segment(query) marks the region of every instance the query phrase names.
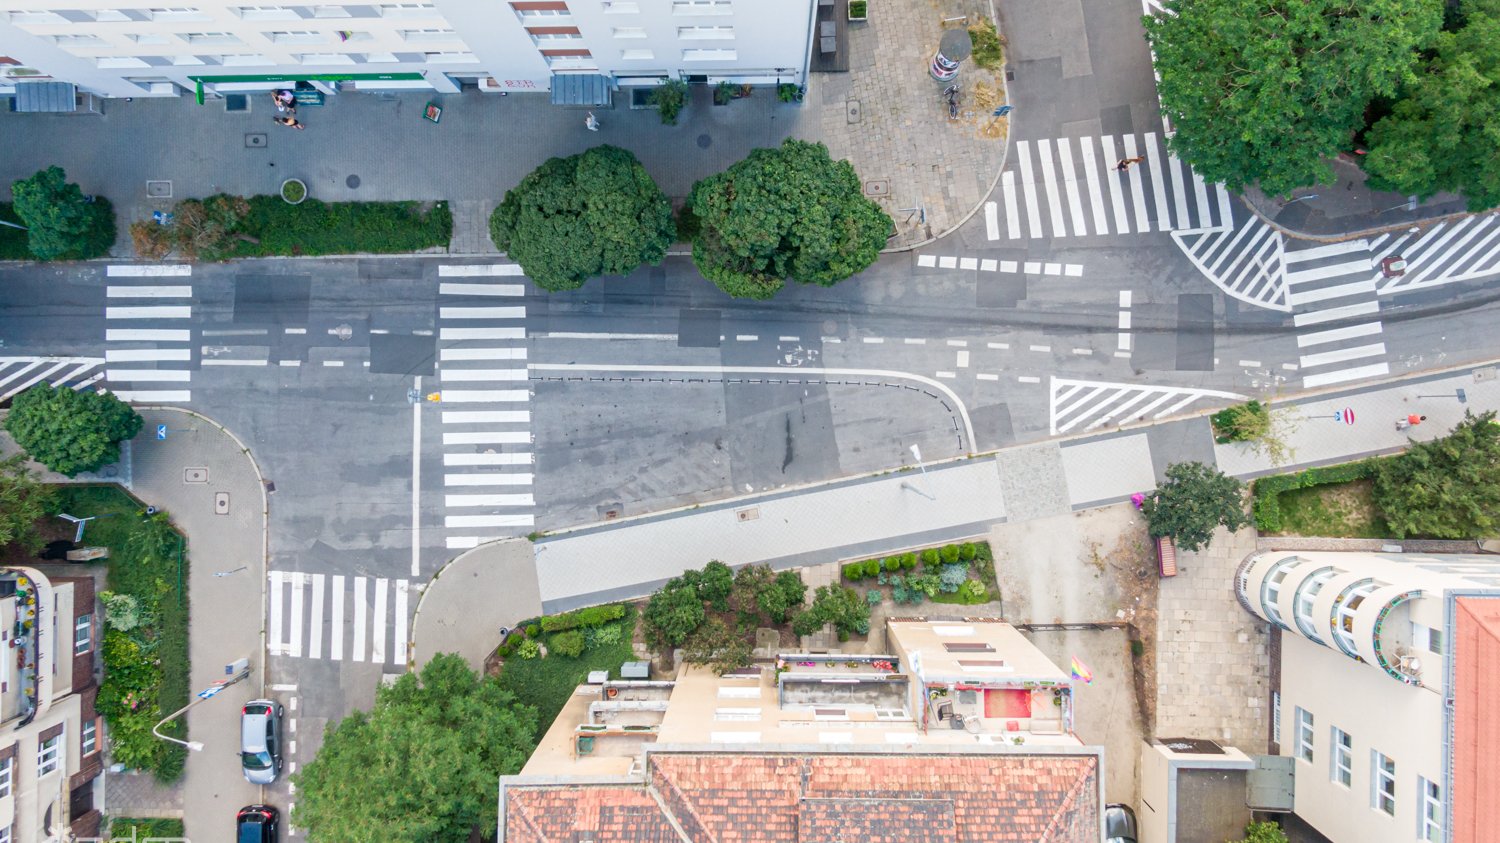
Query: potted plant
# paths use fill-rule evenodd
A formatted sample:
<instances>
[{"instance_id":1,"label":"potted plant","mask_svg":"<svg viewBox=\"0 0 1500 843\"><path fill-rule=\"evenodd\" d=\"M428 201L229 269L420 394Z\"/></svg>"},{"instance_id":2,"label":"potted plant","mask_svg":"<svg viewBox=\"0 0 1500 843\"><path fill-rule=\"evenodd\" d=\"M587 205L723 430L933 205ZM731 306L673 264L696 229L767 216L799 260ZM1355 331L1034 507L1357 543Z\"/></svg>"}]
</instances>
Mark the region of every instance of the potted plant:
<instances>
[{"instance_id":1,"label":"potted plant","mask_svg":"<svg viewBox=\"0 0 1500 843\"><path fill-rule=\"evenodd\" d=\"M851 21L867 21L867 0L849 0L848 7L848 19Z\"/></svg>"},{"instance_id":2,"label":"potted plant","mask_svg":"<svg viewBox=\"0 0 1500 843\"><path fill-rule=\"evenodd\" d=\"M786 103L800 103L803 101L805 90L802 86L791 83L782 83L778 85L777 92L780 101Z\"/></svg>"},{"instance_id":3,"label":"potted plant","mask_svg":"<svg viewBox=\"0 0 1500 843\"><path fill-rule=\"evenodd\" d=\"M295 178L288 178L281 185L280 195L288 204L295 205L302 203L306 199L308 192L305 183Z\"/></svg>"},{"instance_id":4,"label":"potted plant","mask_svg":"<svg viewBox=\"0 0 1500 843\"><path fill-rule=\"evenodd\" d=\"M652 105L658 110L663 125L676 125L678 117L686 103L688 91L688 86L684 81L677 79L667 79L651 91L649 98Z\"/></svg>"},{"instance_id":5,"label":"potted plant","mask_svg":"<svg viewBox=\"0 0 1500 843\"><path fill-rule=\"evenodd\" d=\"M727 105L736 95L736 86L727 81L721 81L715 87L713 97L713 101L714 105L719 106Z\"/></svg>"}]
</instances>

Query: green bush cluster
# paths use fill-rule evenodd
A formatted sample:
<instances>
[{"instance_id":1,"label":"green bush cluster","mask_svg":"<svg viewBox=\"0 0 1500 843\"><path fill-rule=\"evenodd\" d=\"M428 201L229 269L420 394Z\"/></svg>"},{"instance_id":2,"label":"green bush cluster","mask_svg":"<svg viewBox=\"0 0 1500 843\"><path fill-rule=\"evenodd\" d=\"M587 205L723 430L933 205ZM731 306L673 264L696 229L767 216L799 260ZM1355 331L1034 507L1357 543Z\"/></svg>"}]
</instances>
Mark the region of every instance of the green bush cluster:
<instances>
[{"instance_id":1,"label":"green bush cluster","mask_svg":"<svg viewBox=\"0 0 1500 843\"><path fill-rule=\"evenodd\" d=\"M1291 474L1269 476L1256 480L1253 485L1254 498L1252 512L1257 528L1263 532L1279 532L1283 525L1279 497L1282 492L1322 485L1342 483L1373 477L1379 468L1380 459L1374 458L1339 465L1312 468Z\"/></svg>"},{"instance_id":2,"label":"green bush cluster","mask_svg":"<svg viewBox=\"0 0 1500 843\"><path fill-rule=\"evenodd\" d=\"M293 207L277 196L251 196L248 211L240 225L241 232L259 241L238 240L233 250L236 257L303 255L329 255L359 253L401 253L448 245L452 236L453 218L447 203L439 202L428 208L417 202L348 202L326 203L313 198Z\"/></svg>"},{"instance_id":3,"label":"green bush cluster","mask_svg":"<svg viewBox=\"0 0 1500 843\"><path fill-rule=\"evenodd\" d=\"M976 66L993 71L999 69L1003 63L1002 41L993 22L987 18L981 17L975 24L969 27L972 43L971 58Z\"/></svg>"},{"instance_id":4,"label":"green bush cluster","mask_svg":"<svg viewBox=\"0 0 1500 843\"><path fill-rule=\"evenodd\" d=\"M549 641L549 652L572 658L580 656L584 649L585 639L582 630L573 629L552 635Z\"/></svg>"},{"instance_id":5,"label":"green bush cluster","mask_svg":"<svg viewBox=\"0 0 1500 843\"><path fill-rule=\"evenodd\" d=\"M842 566L843 579L853 582L884 576L889 580L889 575L916 570L919 560L925 568L935 571L939 566L973 562L978 559L988 563L992 558L988 544L984 542L977 543L966 542L925 549L920 553L910 552L894 556L851 562Z\"/></svg>"},{"instance_id":6,"label":"green bush cluster","mask_svg":"<svg viewBox=\"0 0 1500 843\"><path fill-rule=\"evenodd\" d=\"M111 818L108 828L109 838L113 840L143 840L157 838L166 839L185 838L184 820L176 818L122 818Z\"/></svg>"},{"instance_id":7,"label":"green bush cluster","mask_svg":"<svg viewBox=\"0 0 1500 843\"><path fill-rule=\"evenodd\" d=\"M1245 404L1233 405L1213 414L1210 420L1216 443L1221 444L1244 441L1254 441L1267 435L1270 430L1270 407L1252 399Z\"/></svg>"},{"instance_id":8,"label":"green bush cluster","mask_svg":"<svg viewBox=\"0 0 1500 843\"><path fill-rule=\"evenodd\" d=\"M625 614L626 609L624 604L609 604L605 605L589 607L557 615L540 618L540 632L555 633L582 627L596 627L622 618ZM528 636L535 637L536 633L532 631L537 625L531 625L527 627Z\"/></svg>"}]
</instances>

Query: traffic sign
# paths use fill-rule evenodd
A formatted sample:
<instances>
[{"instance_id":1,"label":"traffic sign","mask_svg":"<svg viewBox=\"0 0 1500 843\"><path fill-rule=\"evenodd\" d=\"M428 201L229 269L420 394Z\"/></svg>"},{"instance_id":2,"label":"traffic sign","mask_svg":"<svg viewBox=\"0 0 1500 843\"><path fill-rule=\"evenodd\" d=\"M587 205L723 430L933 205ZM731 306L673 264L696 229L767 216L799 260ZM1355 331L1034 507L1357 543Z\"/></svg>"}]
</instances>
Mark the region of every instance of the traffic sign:
<instances>
[{"instance_id":1,"label":"traffic sign","mask_svg":"<svg viewBox=\"0 0 1500 843\"><path fill-rule=\"evenodd\" d=\"M205 700L214 696L222 690L223 690L224 685L220 684L215 684L197 693L197 697Z\"/></svg>"},{"instance_id":2,"label":"traffic sign","mask_svg":"<svg viewBox=\"0 0 1500 843\"><path fill-rule=\"evenodd\" d=\"M166 424L158 424L156 427L156 440L167 440L168 429Z\"/></svg>"}]
</instances>

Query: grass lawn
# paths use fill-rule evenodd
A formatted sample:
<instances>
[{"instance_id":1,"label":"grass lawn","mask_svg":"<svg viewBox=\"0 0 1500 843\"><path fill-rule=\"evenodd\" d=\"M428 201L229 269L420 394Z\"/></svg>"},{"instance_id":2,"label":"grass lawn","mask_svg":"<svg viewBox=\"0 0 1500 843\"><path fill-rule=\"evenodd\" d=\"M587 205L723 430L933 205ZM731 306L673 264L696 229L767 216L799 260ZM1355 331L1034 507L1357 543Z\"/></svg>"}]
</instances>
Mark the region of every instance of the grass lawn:
<instances>
[{"instance_id":1,"label":"grass lawn","mask_svg":"<svg viewBox=\"0 0 1500 843\"><path fill-rule=\"evenodd\" d=\"M1281 492L1279 500L1282 517L1282 535L1355 538L1387 538L1391 533L1373 504L1373 479L1363 479L1345 483L1324 485Z\"/></svg>"},{"instance_id":2,"label":"grass lawn","mask_svg":"<svg viewBox=\"0 0 1500 843\"><path fill-rule=\"evenodd\" d=\"M152 723L186 705L190 698L188 635L189 608L186 593L187 561L180 535L164 522L149 524L142 516L143 505L114 485L62 485L57 488L62 511L78 517L104 516L88 523L85 536L86 543L110 548L107 584L110 591L135 596L143 606L155 606L156 618L151 638L162 674L156 703L160 713L150 717ZM151 771L162 781L174 781L181 773L186 753L181 747L146 736L140 738L152 740L159 748ZM180 719L163 728L166 733L185 738L185 723ZM111 685L106 671L104 687Z\"/></svg>"},{"instance_id":3,"label":"grass lawn","mask_svg":"<svg viewBox=\"0 0 1500 843\"><path fill-rule=\"evenodd\" d=\"M608 670L616 678L621 664L635 659L631 643L636 621L635 606L627 605L626 616L610 625L621 627L620 640L616 643L586 648L578 658L571 658L555 654L535 659L524 659L514 656L505 660L499 678L501 685L515 694L519 702L536 707L538 714L538 738L546 732L577 686L585 681L590 670Z\"/></svg>"},{"instance_id":4,"label":"grass lawn","mask_svg":"<svg viewBox=\"0 0 1500 843\"><path fill-rule=\"evenodd\" d=\"M111 838L129 840L153 838L182 838L185 834L183 820L171 818L115 818L110 821L109 834Z\"/></svg>"},{"instance_id":5,"label":"grass lawn","mask_svg":"<svg viewBox=\"0 0 1500 843\"><path fill-rule=\"evenodd\" d=\"M315 255L362 253L405 253L449 244L452 233L452 214L446 202L440 202L426 208L419 202L347 202L325 203L312 198L294 207L275 196L249 196L250 210L239 227L240 231L258 238L258 243L240 241L234 245L234 256Z\"/></svg>"}]
</instances>

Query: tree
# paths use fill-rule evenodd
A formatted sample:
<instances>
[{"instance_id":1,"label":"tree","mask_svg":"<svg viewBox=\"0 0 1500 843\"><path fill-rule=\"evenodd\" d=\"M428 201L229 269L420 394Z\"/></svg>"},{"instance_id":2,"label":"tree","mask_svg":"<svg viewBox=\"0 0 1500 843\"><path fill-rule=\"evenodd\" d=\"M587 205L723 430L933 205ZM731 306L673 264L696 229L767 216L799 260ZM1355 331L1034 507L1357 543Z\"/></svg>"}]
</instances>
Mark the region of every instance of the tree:
<instances>
[{"instance_id":1,"label":"tree","mask_svg":"<svg viewBox=\"0 0 1500 843\"><path fill-rule=\"evenodd\" d=\"M1245 836L1239 843L1288 843L1288 838L1282 829L1276 824L1272 822L1257 822L1251 821L1244 829ZM1227 843L1236 843L1234 840Z\"/></svg>"},{"instance_id":2,"label":"tree","mask_svg":"<svg viewBox=\"0 0 1500 843\"><path fill-rule=\"evenodd\" d=\"M1442 3L1435 0L1374 0L1358 3L1341 0L1169 0L1162 13L1144 18L1147 37L1154 52L1161 106L1176 130L1169 147L1208 182L1223 181L1234 191L1256 182L1268 194L1285 194L1301 186L1333 183L1334 174L1326 159L1349 148L1356 132L1364 127L1365 109L1375 97L1395 97L1403 81L1410 78L1419 50L1432 42L1441 22Z\"/></svg>"},{"instance_id":3,"label":"tree","mask_svg":"<svg viewBox=\"0 0 1500 843\"><path fill-rule=\"evenodd\" d=\"M32 457L49 468L70 477L116 462L119 458L118 442L135 437L144 421L130 406L111 394L54 387L42 382L16 396L3 426Z\"/></svg>"},{"instance_id":4,"label":"tree","mask_svg":"<svg viewBox=\"0 0 1500 843\"><path fill-rule=\"evenodd\" d=\"M1244 484L1198 461L1169 464L1165 472L1166 481L1145 499L1143 506L1150 535L1154 537L1170 537L1180 549L1195 551L1210 544L1213 532L1221 526L1235 532L1252 522L1244 507Z\"/></svg>"},{"instance_id":5,"label":"tree","mask_svg":"<svg viewBox=\"0 0 1500 843\"><path fill-rule=\"evenodd\" d=\"M728 600L728 606L737 613L738 622L743 625L757 625L762 621L761 615L760 596L774 584L774 576L768 565L745 565L735 573L732 591Z\"/></svg>"},{"instance_id":6,"label":"tree","mask_svg":"<svg viewBox=\"0 0 1500 843\"><path fill-rule=\"evenodd\" d=\"M68 183L63 169L54 165L37 172L31 177L13 182L11 188L14 212L28 227L28 250L39 260L70 260L91 258L107 254L115 239L114 215L109 203L100 197L86 199L77 183Z\"/></svg>"},{"instance_id":7,"label":"tree","mask_svg":"<svg viewBox=\"0 0 1500 843\"><path fill-rule=\"evenodd\" d=\"M566 158L551 158L526 176L515 188L509 190L490 218L490 234L495 245L509 254L540 287L555 291L575 289L594 276L627 274L644 263L660 264L676 234L669 201L631 152L606 144Z\"/></svg>"},{"instance_id":8,"label":"tree","mask_svg":"<svg viewBox=\"0 0 1500 843\"><path fill-rule=\"evenodd\" d=\"M818 587L811 607L799 613L793 620L793 632L799 635L810 635L825 624L833 624L841 640L845 640L851 634L863 634L868 632L870 606L854 589L835 585L826 585Z\"/></svg>"},{"instance_id":9,"label":"tree","mask_svg":"<svg viewBox=\"0 0 1500 843\"><path fill-rule=\"evenodd\" d=\"M711 617L686 639L684 660L691 663L708 665L720 675L750 664L753 651L749 643L720 619Z\"/></svg>"},{"instance_id":10,"label":"tree","mask_svg":"<svg viewBox=\"0 0 1500 843\"><path fill-rule=\"evenodd\" d=\"M753 150L748 157L722 172L695 183L687 204L700 225L693 241L693 258L700 272L731 296L768 299L781 289L787 279L830 286L867 268L876 260L892 229L892 221L876 203L864 197L858 176L848 161L832 161L824 145L787 138L779 148Z\"/></svg>"},{"instance_id":11,"label":"tree","mask_svg":"<svg viewBox=\"0 0 1500 843\"><path fill-rule=\"evenodd\" d=\"M776 624L785 623L790 612L801 608L805 601L807 586L798 573L794 571L782 571L776 575L775 580L757 594L757 606L767 614L772 622Z\"/></svg>"},{"instance_id":12,"label":"tree","mask_svg":"<svg viewBox=\"0 0 1500 843\"><path fill-rule=\"evenodd\" d=\"M702 570L700 578L696 585L698 595L716 611L727 611L729 607L729 598L735 579L735 572L724 563L715 560L709 562Z\"/></svg>"},{"instance_id":13,"label":"tree","mask_svg":"<svg viewBox=\"0 0 1500 843\"><path fill-rule=\"evenodd\" d=\"M643 614L643 631L650 642L658 648L679 646L703 622L705 615L703 602L694 587L682 585L669 584L653 594L648 601Z\"/></svg>"},{"instance_id":14,"label":"tree","mask_svg":"<svg viewBox=\"0 0 1500 843\"><path fill-rule=\"evenodd\" d=\"M0 546L14 544L30 554L42 549L43 541L36 528L36 521L54 512L56 493L52 486L41 483L34 474L26 469L24 457L16 455L0 462Z\"/></svg>"},{"instance_id":15,"label":"tree","mask_svg":"<svg viewBox=\"0 0 1500 843\"><path fill-rule=\"evenodd\" d=\"M1413 535L1446 539L1472 539L1500 534L1500 426L1493 411L1476 416L1469 413L1446 437L1424 442L1414 442L1402 456L1380 461L1374 480L1374 501L1397 539Z\"/></svg>"},{"instance_id":16,"label":"tree","mask_svg":"<svg viewBox=\"0 0 1500 843\"><path fill-rule=\"evenodd\" d=\"M459 655L438 654L418 674L405 673L392 686L378 688L372 711L357 711L327 730L319 753L292 776L299 794L290 820L315 840L337 840L343 843L462 843L477 829L482 834L498 825L494 789L498 776L518 773L533 748L537 725L536 710L519 704L493 677L481 679Z\"/></svg>"},{"instance_id":17,"label":"tree","mask_svg":"<svg viewBox=\"0 0 1500 843\"><path fill-rule=\"evenodd\" d=\"M1459 5L1460 17L1455 26L1438 34L1433 48L1423 53L1422 65L1389 114L1376 122L1368 135L1368 155L1361 161L1373 187L1426 197L1443 190L1464 193L1470 211L1476 212L1500 205L1500 173L1492 163L1500 158L1500 134L1495 131L1496 115L1500 110L1500 5L1496 0L1466 0Z\"/></svg>"}]
</instances>

